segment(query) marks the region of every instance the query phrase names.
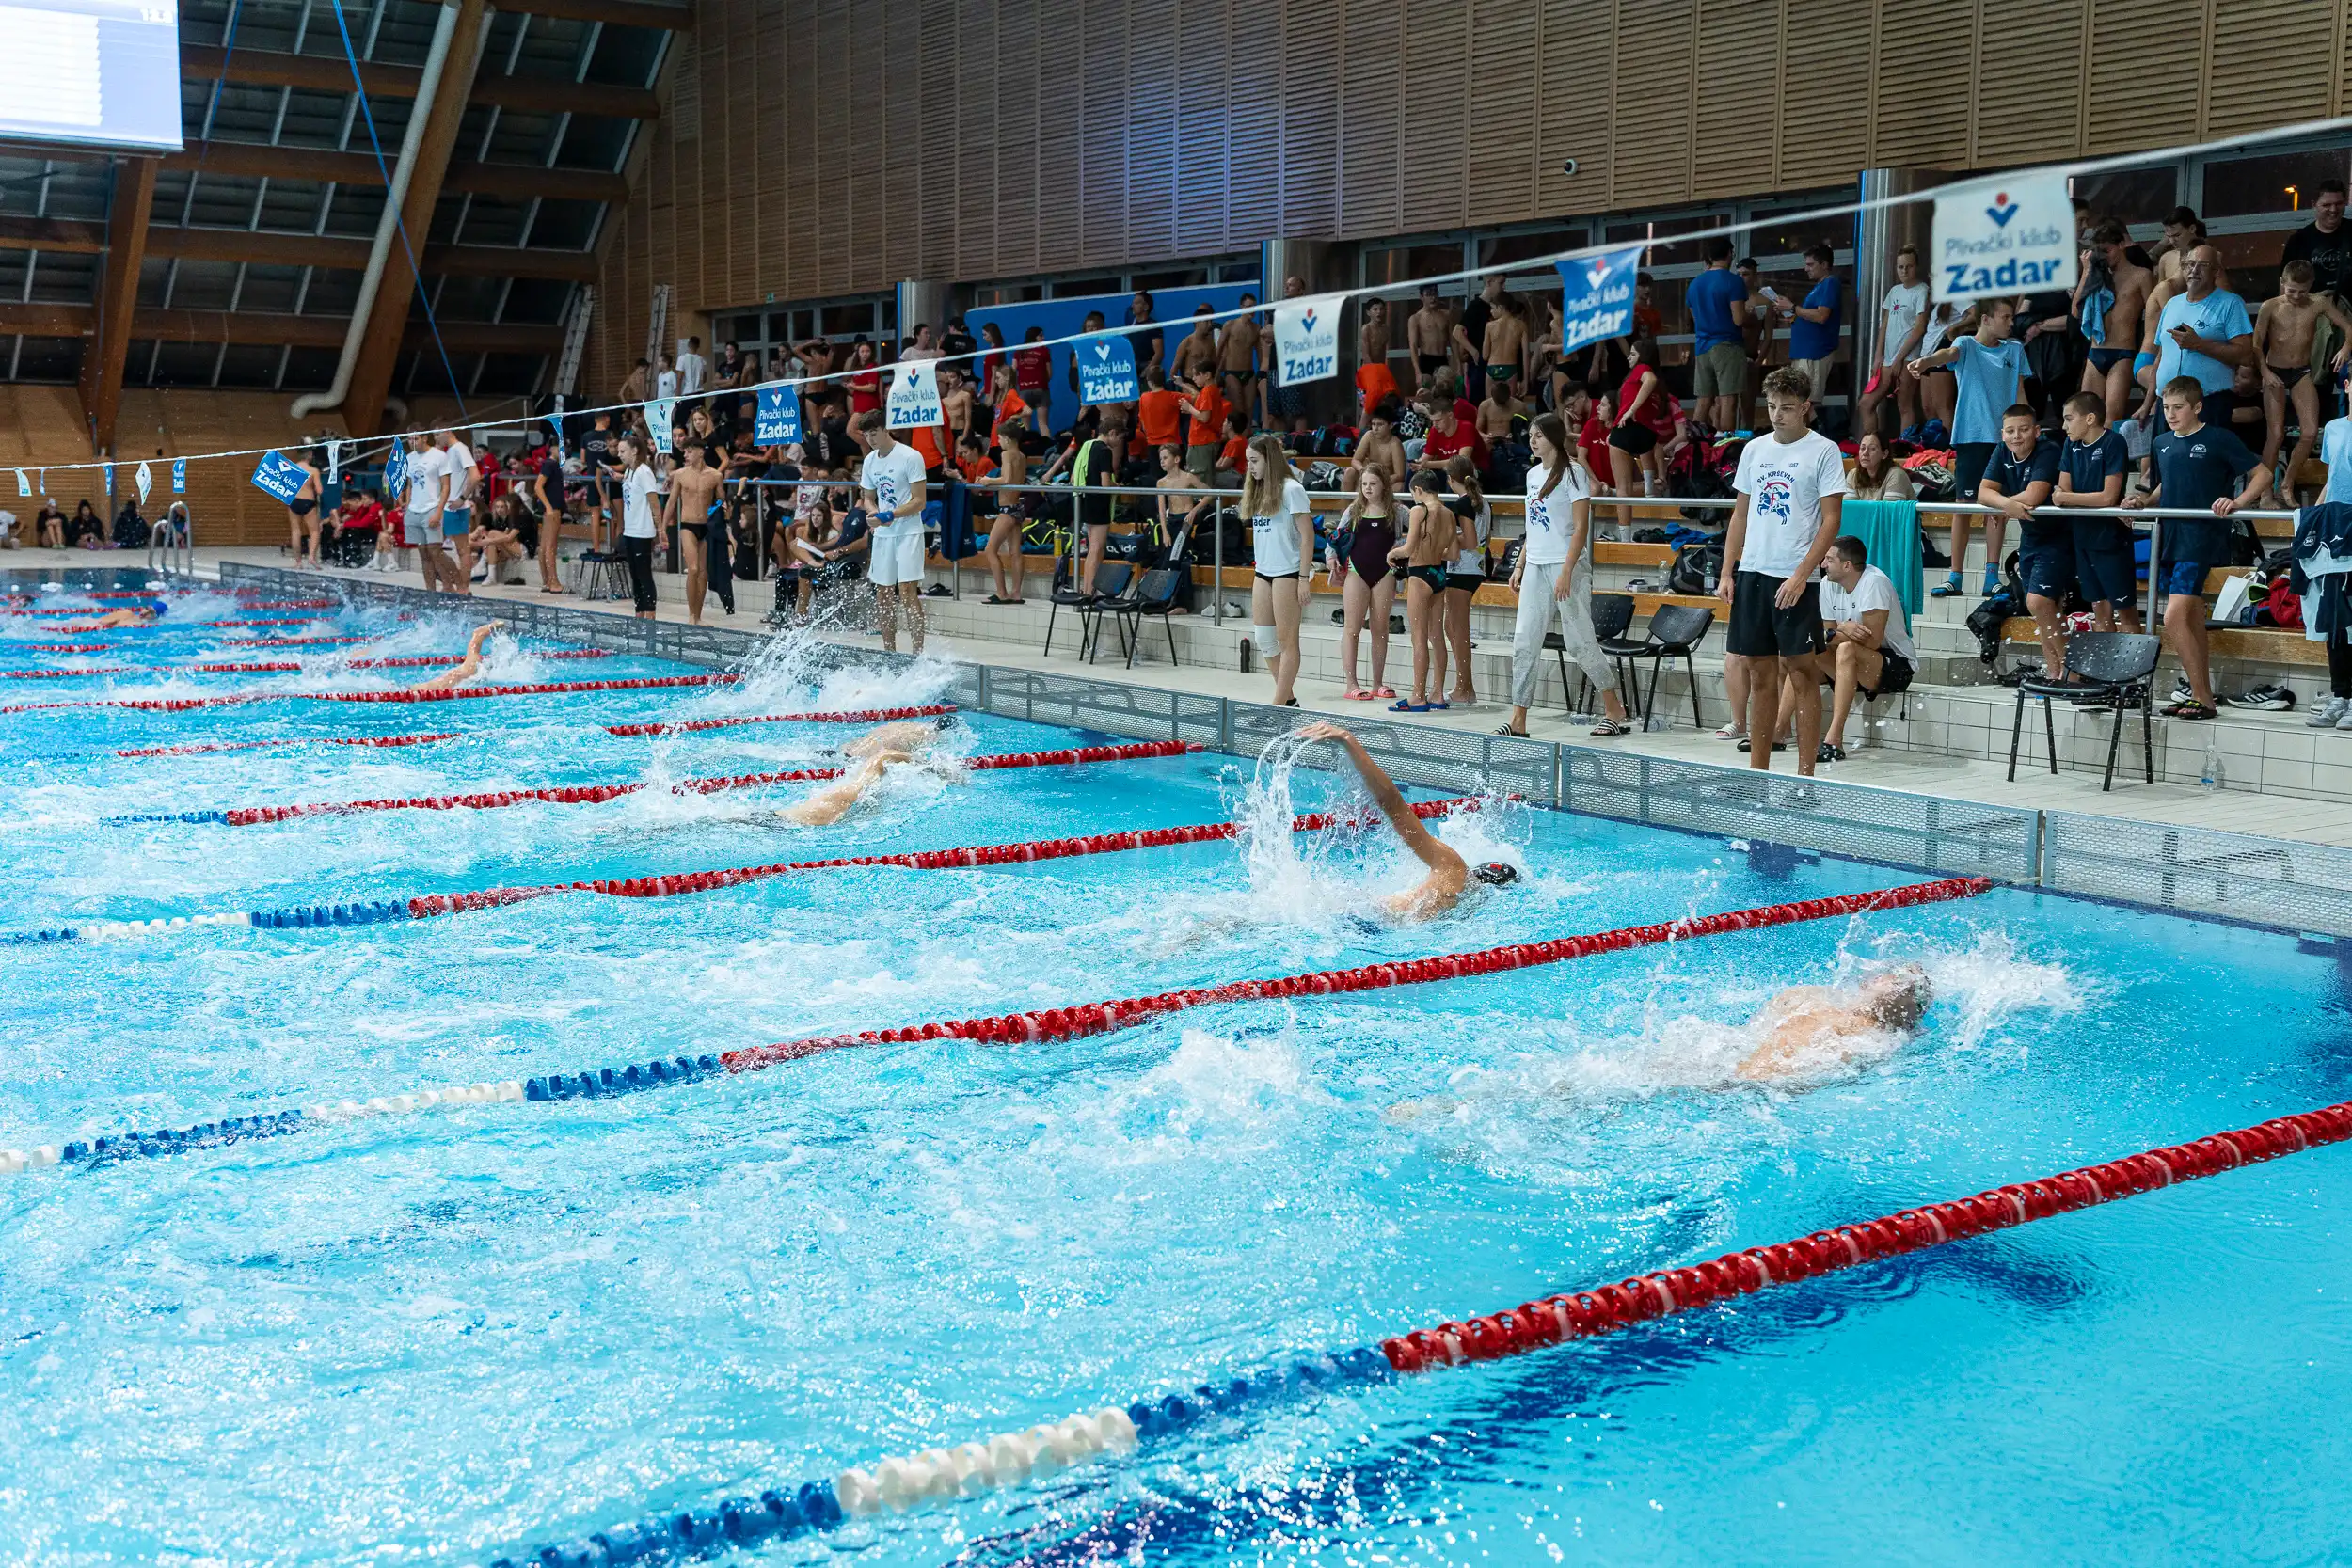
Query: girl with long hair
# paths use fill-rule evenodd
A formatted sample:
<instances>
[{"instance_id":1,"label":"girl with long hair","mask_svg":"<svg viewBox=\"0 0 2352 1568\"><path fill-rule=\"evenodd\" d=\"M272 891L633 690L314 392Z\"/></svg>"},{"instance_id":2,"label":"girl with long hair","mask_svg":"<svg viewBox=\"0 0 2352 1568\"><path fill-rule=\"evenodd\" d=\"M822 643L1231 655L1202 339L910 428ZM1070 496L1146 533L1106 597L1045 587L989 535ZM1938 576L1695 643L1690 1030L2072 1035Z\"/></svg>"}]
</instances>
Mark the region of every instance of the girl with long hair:
<instances>
[{"instance_id":1,"label":"girl with long hair","mask_svg":"<svg viewBox=\"0 0 2352 1568\"><path fill-rule=\"evenodd\" d=\"M1442 681L1442 611L1440 602L1448 568L1458 554L1456 513L1438 471L1426 468L1417 470L1410 480L1411 499L1405 535L1391 551L1390 562L1402 567L1406 581L1407 631L1413 668L1412 694L1391 705L1391 711L1423 713L1445 704L1430 702L1433 666Z\"/></svg>"},{"instance_id":2,"label":"girl with long hair","mask_svg":"<svg viewBox=\"0 0 2352 1568\"><path fill-rule=\"evenodd\" d=\"M1355 497L1343 516L1339 539L1346 544L1343 551L1336 541L1330 553L1328 575L1343 584L1343 627L1342 653L1344 684L1343 699L1367 700L1396 695L1385 683L1391 611L1398 579L1388 560L1396 543L1396 518L1389 471L1377 466L1365 467L1358 474ZM1359 686L1358 651L1368 617L1372 627L1371 685Z\"/></svg>"},{"instance_id":3,"label":"girl with long hair","mask_svg":"<svg viewBox=\"0 0 2352 1568\"><path fill-rule=\"evenodd\" d=\"M1444 688L1448 646L1452 652L1454 673L1452 690L1439 707L1457 702L1471 706L1477 702L1471 656L1470 613L1476 591L1486 583L1492 515L1471 457L1459 452L1448 462L1445 472L1450 491L1472 504L1471 514L1460 519L1458 555L1449 566L1441 605L1443 640L1437 653L1436 687Z\"/></svg>"},{"instance_id":4,"label":"girl with long hair","mask_svg":"<svg viewBox=\"0 0 2352 1568\"><path fill-rule=\"evenodd\" d=\"M1518 595L1512 656L1512 714L1499 733L1523 737L1541 675L1544 641L1556 620L1567 657L1601 693L1605 718L1589 732L1597 738L1624 736L1631 729L1592 623L1592 477L1576 457L1563 420L1547 413L1532 422L1531 443L1535 461L1527 477L1526 536L1510 583Z\"/></svg>"},{"instance_id":5,"label":"girl with long hair","mask_svg":"<svg viewBox=\"0 0 2352 1568\"><path fill-rule=\"evenodd\" d=\"M1308 499L1279 440L1269 434L1252 437L1248 449L1241 509L1253 530L1254 567L1251 599L1253 641L1273 677L1276 705L1299 706L1294 689L1302 663L1298 626L1311 590L1310 575L1313 528Z\"/></svg>"}]
</instances>

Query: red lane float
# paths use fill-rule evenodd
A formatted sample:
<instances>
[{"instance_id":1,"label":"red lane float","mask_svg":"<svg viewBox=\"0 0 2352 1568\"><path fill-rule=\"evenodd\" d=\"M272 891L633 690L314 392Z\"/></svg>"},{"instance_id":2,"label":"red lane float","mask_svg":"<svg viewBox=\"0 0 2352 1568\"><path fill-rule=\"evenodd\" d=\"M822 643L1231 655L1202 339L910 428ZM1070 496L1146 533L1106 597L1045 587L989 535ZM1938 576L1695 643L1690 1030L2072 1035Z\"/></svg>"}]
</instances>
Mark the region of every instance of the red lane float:
<instances>
[{"instance_id":1,"label":"red lane float","mask_svg":"<svg viewBox=\"0 0 2352 1568\"><path fill-rule=\"evenodd\" d=\"M752 1071L838 1049L947 1038L1003 1044L1083 1037L1131 1027L1169 1013L1216 1003L1337 994L1519 969L1713 934L1758 928L1975 896L1993 886L1989 879L1960 878L1868 893L1794 902L1546 942L1217 986L1021 1013L805 1039L736 1051L719 1058L733 1072Z\"/></svg>"},{"instance_id":2,"label":"red lane float","mask_svg":"<svg viewBox=\"0 0 2352 1568\"><path fill-rule=\"evenodd\" d=\"M643 782L622 784L545 787L437 796L230 809L221 816L230 827L272 823L312 815L337 815L392 810L497 809L528 802L601 803L646 790L651 785ZM962 765L967 770L1057 766L1171 756L1191 750L1184 742L1168 741L967 758ZM839 778L846 768L821 768L678 781L667 787L674 793L710 794L773 784Z\"/></svg>"},{"instance_id":3,"label":"red lane float","mask_svg":"<svg viewBox=\"0 0 2352 1568\"><path fill-rule=\"evenodd\" d=\"M344 667L352 669L405 668L438 666L454 668L462 656L442 654L382 658L347 660ZM544 659L582 659L612 657L605 649L581 649L532 652L529 657Z\"/></svg>"},{"instance_id":4,"label":"red lane float","mask_svg":"<svg viewBox=\"0 0 2352 1568\"><path fill-rule=\"evenodd\" d=\"M135 673L133 667L90 667L75 670L31 670L0 672L0 678L30 680L75 678L87 675Z\"/></svg>"},{"instance_id":5,"label":"red lane float","mask_svg":"<svg viewBox=\"0 0 2352 1568\"><path fill-rule=\"evenodd\" d=\"M0 714L71 708L106 707L138 711L176 713L215 707L274 702L299 701L358 703L421 703L506 697L691 687L733 683L741 677L729 673L722 674L630 678L573 682L483 687L422 691L398 689L359 692L266 692L178 699L93 699L72 702L0 706Z\"/></svg>"},{"instance_id":6,"label":"red lane float","mask_svg":"<svg viewBox=\"0 0 2352 1568\"><path fill-rule=\"evenodd\" d=\"M290 618L246 618L207 621L195 624L209 627L284 626L311 625L318 617L294 617Z\"/></svg>"},{"instance_id":7,"label":"red lane float","mask_svg":"<svg viewBox=\"0 0 2352 1568\"><path fill-rule=\"evenodd\" d=\"M1731 1298L1999 1230L2352 1138L2352 1101L2025 1182L1816 1233L1796 1241L1736 1251L1695 1265L1657 1271L1590 1290L1549 1297L1460 1323L1448 1323L1382 1341L1381 1351L1397 1372L1411 1372L1510 1356L1569 1339L1592 1337Z\"/></svg>"},{"instance_id":8,"label":"red lane float","mask_svg":"<svg viewBox=\"0 0 2352 1568\"><path fill-rule=\"evenodd\" d=\"M314 636L310 637L277 637L222 640L224 646L234 647L281 648L285 647L347 645L373 641L378 639L360 636Z\"/></svg>"},{"instance_id":9,"label":"red lane float","mask_svg":"<svg viewBox=\"0 0 2352 1568\"><path fill-rule=\"evenodd\" d=\"M70 654L83 654L113 651L113 645L105 643L58 643L55 644L21 644L24 650Z\"/></svg>"},{"instance_id":10,"label":"red lane float","mask_svg":"<svg viewBox=\"0 0 2352 1568\"><path fill-rule=\"evenodd\" d=\"M308 599L262 600L243 600L240 608L252 610L340 609L346 608L341 599Z\"/></svg>"},{"instance_id":11,"label":"red lane float","mask_svg":"<svg viewBox=\"0 0 2352 1568\"><path fill-rule=\"evenodd\" d=\"M372 737L336 737L189 744L121 750L115 752L118 757L134 758L196 754L310 745L388 748L413 746L456 738L455 731Z\"/></svg>"},{"instance_id":12,"label":"red lane float","mask_svg":"<svg viewBox=\"0 0 2352 1568\"><path fill-rule=\"evenodd\" d=\"M933 705L877 709L795 713L603 726L608 734L619 736L639 736L700 732L747 725L794 721L829 722L877 722L939 716L958 711L955 704Z\"/></svg>"},{"instance_id":13,"label":"red lane float","mask_svg":"<svg viewBox=\"0 0 2352 1568\"><path fill-rule=\"evenodd\" d=\"M660 877L489 889L481 892L417 897L407 901L412 919L491 908L565 892L583 891L622 897L645 898L693 895L794 873L872 866L921 869L963 869L1226 840L1239 836L1241 823L1222 822L1041 841L819 860L671 874ZM1314 813L1294 817L1294 832L1366 823L1366 816ZM1478 797L1463 797L1412 804L1411 811L1424 820L1476 807Z\"/></svg>"}]
</instances>

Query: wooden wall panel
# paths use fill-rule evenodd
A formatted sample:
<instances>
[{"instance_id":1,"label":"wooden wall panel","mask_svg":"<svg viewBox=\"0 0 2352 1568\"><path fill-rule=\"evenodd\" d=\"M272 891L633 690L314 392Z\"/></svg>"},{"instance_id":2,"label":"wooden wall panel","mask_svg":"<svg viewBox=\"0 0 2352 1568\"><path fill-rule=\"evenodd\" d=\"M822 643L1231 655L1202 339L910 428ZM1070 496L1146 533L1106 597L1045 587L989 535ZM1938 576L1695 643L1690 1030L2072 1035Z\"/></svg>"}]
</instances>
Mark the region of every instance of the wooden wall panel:
<instances>
[{"instance_id":1,"label":"wooden wall panel","mask_svg":"<svg viewBox=\"0 0 2352 1568\"><path fill-rule=\"evenodd\" d=\"M1623 0L1618 8L1611 87L1613 96L1610 206L1639 205L1644 192L1668 188L1689 195L1692 181L1694 0Z\"/></svg>"},{"instance_id":2,"label":"wooden wall panel","mask_svg":"<svg viewBox=\"0 0 2352 1568\"><path fill-rule=\"evenodd\" d=\"M1346 0L1340 49L1338 82L1340 132L1339 225L1343 233L1394 232L1403 226L1403 123L1406 100L1402 59L1406 8L1390 0ZM1459 66L1450 76L1456 97L1468 72ZM1417 4L1410 12L1416 27L1430 6ZM1445 94L1439 88L1426 94L1431 101Z\"/></svg>"},{"instance_id":3,"label":"wooden wall panel","mask_svg":"<svg viewBox=\"0 0 2352 1568\"><path fill-rule=\"evenodd\" d=\"M1507 109L1511 76L1525 74L1531 60L1513 61L1494 40L1480 40L1473 56L1469 0L1419 0L1404 16L1404 75L1399 85L1401 184L1398 226L1410 231L1456 228L1467 222L1470 149L1475 124L1510 114L1509 123L1523 141L1531 117ZM1474 57L1479 67L1474 77L1470 67Z\"/></svg>"},{"instance_id":4,"label":"wooden wall panel","mask_svg":"<svg viewBox=\"0 0 2352 1568\"><path fill-rule=\"evenodd\" d=\"M2214 0L2210 36L2227 42L2210 51L2204 135L2211 136L2230 135L2268 125L2326 116L2336 63L2332 52L2312 47L2334 9L2326 0Z\"/></svg>"},{"instance_id":5,"label":"wooden wall panel","mask_svg":"<svg viewBox=\"0 0 2352 1568\"><path fill-rule=\"evenodd\" d=\"M708 310L882 289L903 277L985 281L1249 249L1264 237L1371 238L1845 185L1865 166L1989 167L2169 144L2352 108L2352 0L702 0L705 25L677 39L660 87L666 108L631 164L632 194L607 220L587 380L608 391L642 350L651 287L671 284L681 331Z\"/></svg>"}]
</instances>

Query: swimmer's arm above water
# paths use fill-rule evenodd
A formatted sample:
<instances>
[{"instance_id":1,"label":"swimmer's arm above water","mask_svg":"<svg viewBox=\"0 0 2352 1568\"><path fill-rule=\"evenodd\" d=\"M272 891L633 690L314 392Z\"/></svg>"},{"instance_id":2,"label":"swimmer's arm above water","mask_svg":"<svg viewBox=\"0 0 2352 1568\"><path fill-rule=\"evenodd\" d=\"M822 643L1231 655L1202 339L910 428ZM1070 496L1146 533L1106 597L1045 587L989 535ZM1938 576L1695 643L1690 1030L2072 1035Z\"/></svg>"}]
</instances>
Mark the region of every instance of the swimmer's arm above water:
<instances>
[{"instance_id":1,"label":"swimmer's arm above water","mask_svg":"<svg viewBox=\"0 0 2352 1568\"><path fill-rule=\"evenodd\" d=\"M1408 848L1431 870L1433 882L1450 880L1452 894L1458 895L1468 879L1467 865L1459 854L1432 834L1406 802L1396 785L1351 732L1332 722L1314 722L1298 732L1303 739L1339 741L1387 819Z\"/></svg>"}]
</instances>

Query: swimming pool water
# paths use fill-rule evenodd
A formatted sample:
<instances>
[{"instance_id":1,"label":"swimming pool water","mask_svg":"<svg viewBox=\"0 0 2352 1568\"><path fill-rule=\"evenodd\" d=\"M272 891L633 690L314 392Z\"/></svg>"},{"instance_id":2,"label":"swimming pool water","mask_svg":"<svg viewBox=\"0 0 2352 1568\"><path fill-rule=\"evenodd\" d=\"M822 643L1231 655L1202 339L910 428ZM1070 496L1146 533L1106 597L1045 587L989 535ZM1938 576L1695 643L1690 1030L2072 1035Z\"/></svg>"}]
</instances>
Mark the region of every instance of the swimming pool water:
<instances>
[{"instance_id":1,"label":"swimming pool water","mask_svg":"<svg viewBox=\"0 0 2352 1568\"><path fill-rule=\"evenodd\" d=\"M467 1562L896 1454L968 1439L2350 1097L2352 973L2290 938L2001 889L1980 898L1327 1001L1213 1006L1104 1037L1009 1049L946 1042L869 1048L630 1099L466 1108L128 1164L0 1180L0 1560L68 1562ZM2329 1476L2346 1463L2345 1156L2324 1150L1547 1353L1215 1419L1120 1462L742 1555L771 1561L1576 1562L1681 1549L1735 1561L2326 1560L2344 1549ZM1522 863L1528 881L1426 927L1361 929L1356 911L1412 872L1380 832L1258 839L969 872L842 870L657 901L573 895L411 924L324 932L210 928L166 939L9 948L0 977L0 1148L354 1098L1492 945L1923 879L1836 860L1766 872L1725 843L1507 805L1443 829L1475 856ZM1207 755L1077 768L893 776L875 807L834 831L780 827L769 813L810 786L489 811L315 817L266 827L99 823L116 814L793 767L855 731L796 724L624 740L595 726L641 719L923 702L945 674L811 673L787 652L742 687L379 706L299 703L158 716L93 708L5 716L10 928L629 875L1227 819L1279 820L1355 793L1329 772ZM1915 1042L1798 1093L1725 1086L1765 998L1885 956L1924 961L1940 995ZM431 672L338 672L330 650L301 675L8 681L31 699L388 684ZM394 752L323 747L124 760L119 746L422 730L464 738ZM967 714L946 743L964 755L1073 744L1073 731ZM332 616L388 653L457 650L464 622ZM644 658L534 663L528 646L494 654L492 680L675 673ZM201 635L175 626L132 636L154 663L194 658ZM65 660L27 652L24 619L0 626L0 669Z\"/></svg>"}]
</instances>

